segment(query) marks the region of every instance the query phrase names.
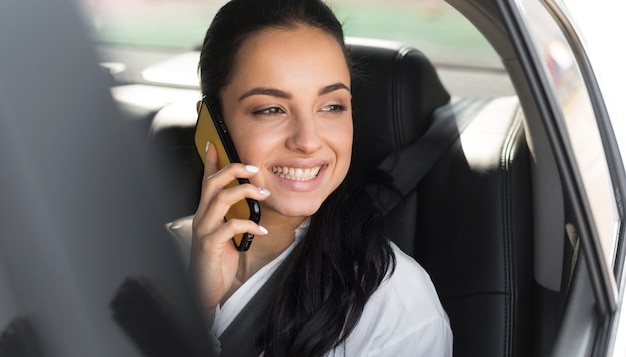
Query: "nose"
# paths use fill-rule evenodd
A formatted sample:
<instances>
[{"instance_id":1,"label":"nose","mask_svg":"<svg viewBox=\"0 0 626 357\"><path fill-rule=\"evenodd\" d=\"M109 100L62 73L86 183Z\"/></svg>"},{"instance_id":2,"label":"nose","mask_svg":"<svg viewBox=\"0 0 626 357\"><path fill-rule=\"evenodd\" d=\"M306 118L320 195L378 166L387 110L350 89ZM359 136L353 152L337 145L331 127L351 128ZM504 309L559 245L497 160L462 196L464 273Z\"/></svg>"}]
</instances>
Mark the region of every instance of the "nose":
<instances>
[{"instance_id":1,"label":"nose","mask_svg":"<svg viewBox=\"0 0 626 357\"><path fill-rule=\"evenodd\" d=\"M322 145L322 140L320 136L314 115L306 114L301 114L292 119L292 127L291 134L287 141L287 147L291 150L307 154L313 153L320 149Z\"/></svg>"}]
</instances>

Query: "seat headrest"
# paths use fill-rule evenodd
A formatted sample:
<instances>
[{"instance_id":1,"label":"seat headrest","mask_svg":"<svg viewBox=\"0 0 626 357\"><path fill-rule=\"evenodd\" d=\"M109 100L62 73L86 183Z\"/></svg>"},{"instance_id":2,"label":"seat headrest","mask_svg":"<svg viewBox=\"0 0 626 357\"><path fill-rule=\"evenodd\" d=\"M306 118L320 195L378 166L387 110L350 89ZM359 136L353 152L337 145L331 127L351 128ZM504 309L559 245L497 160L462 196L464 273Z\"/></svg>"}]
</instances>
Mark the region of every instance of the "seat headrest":
<instances>
[{"instance_id":1,"label":"seat headrest","mask_svg":"<svg viewBox=\"0 0 626 357\"><path fill-rule=\"evenodd\" d=\"M430 124L433 111L450 100L450 96L442 84L431 62L418 50L397 42L348 38L346 41L353 64L353 104L354 130L353 171L362 172L376 167L381 160L392 151L413 141L424 133Z\"/></svg>"}]
</instances>

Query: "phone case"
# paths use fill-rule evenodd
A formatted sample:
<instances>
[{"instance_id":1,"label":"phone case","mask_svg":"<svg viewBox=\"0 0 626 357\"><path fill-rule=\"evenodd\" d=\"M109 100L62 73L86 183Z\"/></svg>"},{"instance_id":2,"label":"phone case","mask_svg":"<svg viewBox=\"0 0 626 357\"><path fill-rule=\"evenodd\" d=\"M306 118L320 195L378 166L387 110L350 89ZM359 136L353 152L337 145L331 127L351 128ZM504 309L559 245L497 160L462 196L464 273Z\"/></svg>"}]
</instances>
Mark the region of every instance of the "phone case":
<instances>
[{"instance_id":1,"label":"phone case","mask_svg":"<svg viewBox=\"0 0 626 357\"><path fill-rule=\"evenodd\" d=\"M205 150L207 141L210 141L216 147L218 158L218 166L220 169L232 162L240 162L239 158L236 151L224 122L219 114L212 111L205 101L202 101L201 108L198 115L194 138L197 151L205 165ZM233 218L244 219L249 219L259 224L260 219L260 206L258 201L247 198L232 205L227 214L225 220ZM234 236L233 241L238 250L243 251L248 250L252 242L254 235L247 233ZM244 178L238 179L230 183L227 187L232 187L238 184L248 183L249 181Z\"/></svg>"}]
</instances>

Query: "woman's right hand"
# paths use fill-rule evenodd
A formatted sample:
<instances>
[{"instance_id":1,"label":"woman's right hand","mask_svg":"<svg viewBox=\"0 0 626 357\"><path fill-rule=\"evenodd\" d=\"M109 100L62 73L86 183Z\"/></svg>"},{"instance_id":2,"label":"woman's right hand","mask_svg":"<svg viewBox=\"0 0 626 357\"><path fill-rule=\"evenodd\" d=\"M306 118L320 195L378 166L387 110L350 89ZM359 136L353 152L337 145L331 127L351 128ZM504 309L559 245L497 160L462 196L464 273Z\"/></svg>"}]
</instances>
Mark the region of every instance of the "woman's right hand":
<instances>
[{"instance_id":1,"label":"woman's right hand","mask_svg":"<svg viewBox=\"0 0 626 357\"><path fill-rule=\"evenodd\" d=\"M268 191L250 184L237 185L230 188L225 187L236 178L252 178L258 171L258 167L237 163L231 164L218 171L217 154L214 145L207 143L205 166L199 205L193 220L193 235L190 264L190 268L195 277L203 307L208 312L212 312L217 305L233 285L237 272L240 253L231 240L236 234L249 233L255 235L266 235L268 231L251 220L239 219L230 219L225 222L224 218L230 207L235 203L246 198L262 201L269 195Z\"/></svg>"}]
</instances>

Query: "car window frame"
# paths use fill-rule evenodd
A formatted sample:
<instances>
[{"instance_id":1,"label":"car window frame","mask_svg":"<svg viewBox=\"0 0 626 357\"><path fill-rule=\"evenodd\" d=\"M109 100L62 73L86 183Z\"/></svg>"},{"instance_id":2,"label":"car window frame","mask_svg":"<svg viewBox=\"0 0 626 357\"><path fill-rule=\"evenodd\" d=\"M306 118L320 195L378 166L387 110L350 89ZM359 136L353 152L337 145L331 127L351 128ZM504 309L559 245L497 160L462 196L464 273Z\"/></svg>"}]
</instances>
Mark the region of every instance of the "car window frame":
<instances>
[{"instance_id":1,"label":"car window frame","mask_svg":"<svg viewBox=\"0 0 626 357\"><path fill-rule=\"evenodd\" d=\"M530 33L529 26L519 0L503 0L498 3L503 17L503 23L508 32L529 85L550 141L563 182L565 192L572 200L572 204L588 266L598 310L601 315L607 316L615 311L618 299L616 279L621 277L616 275L612 267L605 261L588 201L566 131L563 126L565 121L560 106L543 66L541 57L534 46L534 41ZM610 133L605 120L598 120L598 113L606 112L594 78L589 76L588 72L591 68L584 52L575 51L577 64L584 63L590 67L581 72L585 85L592 88L591 92L595 95L591 100L598 127L602 128L603 142ZM610 157L606 157L611 177L616 188L617 205L621 206L623 180L619 177L620 166L614 162L616 158L612 150ZM549 7L545 4L552 0L542 0L541 3L549 13L551 7L563 5L552 1ZM623 224L620 224L618 237L623 237ZM569 23L569 19L563 16L558 22ZM608 149L616 148L614 137ZM563 33L570 45L569 33ZM621 251L621 238L616 251ZM623 222L623 214L618 210L621 222Z\"/></svg>"},{"instance_id":2,"label":"car window frame","mask_svg":"<svg viewBox=\"0 0 626 357\"><path fill-rule=\"evenodd\" d=\"M624 237L625 233L623 201L626 184L626 174L618 143L602 93L594 70L588 55L582 38L578 35L580 32L576 23L570 20L573 16L568 10L565 4L559 0L541 0L555 19L561 30L565 34L572 48L588 93L602 142L610 177L612 181L616 204L620 222L613 252L612 263L616 281L620 281L624 266Z\"/></svg>"}]
</instances>

